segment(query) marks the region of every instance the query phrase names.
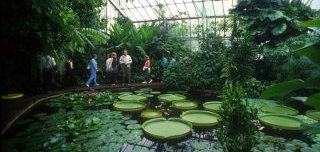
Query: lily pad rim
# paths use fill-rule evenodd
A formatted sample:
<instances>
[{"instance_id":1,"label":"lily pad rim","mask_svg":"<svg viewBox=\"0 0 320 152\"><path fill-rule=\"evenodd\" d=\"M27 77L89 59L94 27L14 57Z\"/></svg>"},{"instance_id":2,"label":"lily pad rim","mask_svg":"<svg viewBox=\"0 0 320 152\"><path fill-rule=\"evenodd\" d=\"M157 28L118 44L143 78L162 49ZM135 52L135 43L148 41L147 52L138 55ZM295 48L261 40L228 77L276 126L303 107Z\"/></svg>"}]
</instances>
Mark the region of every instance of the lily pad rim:
<instances>
[{"instance_id":1,"label":"lily pad rim","mask_svg":"<svg viewBox=\"0 0 320 152\"><path fill-rule=\"evenodd\" d=\"M160 139L163 140L177 139L182 138L189 134L192 130L193 124L189 122L177 117L173 117L168 119L164 118L157 118L148 120L142 124L142 128L145 133L154 138ZM167 136L155 135L151 133L146 131L145 129L148 124L153 123L158 121L177 121L182 123L188 126L189 127L189 131L183 134L179 135L171 136Z\"/></svg>"},{"instance_id":2,"label":"lily pad rim","mask_svg":"<svg viewBox=\"0 0 320 152\"><path fill-rule=\"evenodd\" d=\"M180 100L173 100L172 103L172 107L177 108L175 109L186 110L190 110L194 109L198 107L198 104L196 102L184 99ZM195 104L193 106L187 107L176 106L175 104L179 102L189 102Z\"/></svg>"},{"instance_id":3,"label":"lily pad rim","mask_svg":"<svg viewBox=\"0 0 320 152\"><path fill-rule=\"evenodd\" d=\"M272 128L280 129L281 130L285 130L298 131L302 129L302 127L301 126L297 128L298 127L285 127L278 125L276 125L263 121L262 118L267 117L272 117L270 116L276 117L274 116L279 117L284 117L289 118L293 120L295 120L301 123L302 126L303 122L303 121L293 116L282 114L266 114L258 116L259 122L261 122L263 124Z\"/></svg>"},{"instance_id":4,"label":"lily pad rim","mask_svg":"<svg viewBox=\"0 0 320 152\"><path fill-rule=\"evenodd\" d=\"M217 113L205 110L190 110L183 112L180 116L180 117L182 120L184 115L185 116L191 113L191 114L194 113L204 113L212 115L216 117L217 117L217 122L211 123L191 122L193 125L193 126L202 127L212 127L217 125L222 119L222 117Z\"/></svg>"},{"instance_id":5,"label":"lily pad rim","mask_svg":"<svg viewBox=\"0 0 320 152\"><path fill-rule=\"evenodd\" d=\"M121 100L123 101L119 101L113 104L113 108L119 111L128 112L134 112L139 111L145 109L147 105L143 102L137 101L129 101ZM144 106L137 108L120 108L115 105L123 103L130 103L128 102L132 103L136 103Z\"/></svg>"}]
</instances>

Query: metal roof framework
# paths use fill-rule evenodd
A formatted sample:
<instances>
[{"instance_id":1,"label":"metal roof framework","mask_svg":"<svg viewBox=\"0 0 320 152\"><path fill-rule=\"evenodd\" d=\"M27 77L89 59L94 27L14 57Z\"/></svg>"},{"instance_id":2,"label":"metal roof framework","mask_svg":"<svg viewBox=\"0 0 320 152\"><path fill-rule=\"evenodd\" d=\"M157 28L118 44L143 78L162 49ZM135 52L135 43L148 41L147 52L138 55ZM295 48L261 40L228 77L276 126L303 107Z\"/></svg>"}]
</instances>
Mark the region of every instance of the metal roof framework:
<instances>
[{"instance_id":1,"label":"metal roof framework","mask_svg":"<svg viewBox=\"0 0 320 152\"><path fill-rule=\"evenodd\" d=\"M144 24L156 22L160 22L171 23L182 23L188 27L188 33L186 33L184 37L189 40L190 46L197 45L192 43L197 43L197 39L199 38L195 31L196 28L191 28L199 26L203 33L207 27L212 25L217 31L217 23L225 25L226 19L229 15L229 9L233 8L236 4L238 0L107 0L107 5L111 5L116 13L113 17L107 17L111 14L107 14L107 10L105 16L109 19L111 26L113 22L114 23L113 19L120 15L127 17L137 26ZM223 29L219 31L220 35L225 38L228 39L230 32Z\"/></svg>"},{"instance_id":2,"label":"metal roof framework","mask_svg":"<svg viewBox=\"0 0 320 152\"><path fill-rule=\"evenodd\" d=\"M233 8L237 0L108 0L122 15L127 17L135 23L158 22L156 21L171 20L175 21L178 20L194 19L211 18L223 18L229 15L229 12L226 10ZM165 10L163 15L161 11L159 11L160 7ZM161 15L166 18L160 18Z\"/></svg>"}]
</instances>

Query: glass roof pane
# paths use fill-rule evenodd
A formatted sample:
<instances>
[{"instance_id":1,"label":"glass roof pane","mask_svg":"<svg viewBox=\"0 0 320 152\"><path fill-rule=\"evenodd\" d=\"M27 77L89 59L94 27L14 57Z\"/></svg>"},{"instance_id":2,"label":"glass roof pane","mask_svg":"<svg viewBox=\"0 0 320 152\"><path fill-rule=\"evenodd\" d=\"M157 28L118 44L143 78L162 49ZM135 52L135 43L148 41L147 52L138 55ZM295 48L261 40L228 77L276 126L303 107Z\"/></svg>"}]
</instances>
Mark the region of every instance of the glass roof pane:
<instances>
[{"instance_id":1,"label":"glass roof pane","mask_svg":"<svg viewBox=\"0 0 320 152\"><path fill-rule=\"evenodd\" d=\"M213 6L211 1L207 1L209 2L204 2L205 9L206 11L206 15L209 16L214 16L215 14L214 13Z\"/></svg>"},{"instance_id":2,"label":"glass roof pane","mask_svg":"<svg viewBox=\"0 0 320 152\"><path fill-rule=\"evenodd\" d=\"M138 21L143 20L144 20L148 17L142 16L144 14L139 13L137 9L131 9L131 11L136 18L137 16Z\"/></svg>"},{"instance_id":3,"label":"glass roof pane","mask_svg":"<svg viewBox=\"0 0 320 152\"><path fill-rule=\"evenodd\" d=\"M154 20L158 18L158 17L155 13L151 7L145 7L145 9L152 20Z\"/></svg>"},{"instance_id":4,"label":"glass roof pane","mask_svg":"<svg viewBox=\"0 0 320 152\"><path fill-rule=\"evenodd\" d=\"M174 1L176 0L159 0L162 1L162 4L174 4Z\"/></svg>"},{"instance_id":5,"label":"glass roof pane","mask_svg":"<svg viewBox=\"0 0 320 152\"><path fill-rule=\"evenodd\" d=\"M186 6L189 13L191 17L195 17L198 16L198 15L194 6L192 3L186 3Z\"/></svg>"},{"instance_id":6,"label":"glass roof pane","mask_svg":"<svg viewBox=\"0 0 320 152\"><path fill-rule=\"evenodd\" d=\"M224 15L222 1L213 1L216 15L219 16L223 16ZM225 11L226 13L226 10Z\"/></svg>"},{"instance_id":7,"label":"glass roof pane","mask_svg":"<svg viewBox=\"0 0 320 152\"><path fill-rule=\"evenodd\" d=\"M181 18L182 17L188 17L188 14L186 8L184 4L176 4L179 10Z\"/></svg>"},{"instance_id":8,"label":"glass roof pane","mask_svg":"<svg viewBox=\"0 0 320 152\"><path fill-rule=\"evenodd\" d=\"M143 1L150 4L152 6L159 4L155 1L157 0L141 0L139 1Z\"/></svg>"},{"instance_id":9,"label":"glass roof pane","mask_svg":"<svg viewBox=\"0 0 320 152\"><path fill-rule=\"evenodd\" d=\"M125 12L125 14L129 16L126 16L132 20L132 21L136 21L136 17L130 12L131 11L127 9L123 11Z\"/></svg>"},{"instance_id":10,"label":"glass roof pane","mask_svg":"<svg viewBox=\"0 0 320 152\"><path fill-rule=\"evenodd\" d=\"M134 8L134 7L131 2L126 3L126 0L120 0L120 7L125 8L125 9L128 8Z\"/></svg>"},{"instance_id":11,"label":"glass roof pane","mask_svg":"<svg viewBox=\"0 0 320 152\"><path fill-rule=\"evenodd\" d=\"M135 0L131 2L135 7L142 7L142 6L138 0Z\"/></svg>"},{"instance_id":12,"label":"glass roof pane","mask_svg":"<svg viewBox=\"0 0 320 152\"><path fill-rule=\"evenodd\" d=\"M224 6L223 4L225 11L225 15L229 15L229 10L235 6L232 6L232 1L225 1L223 2Z\"/></svg>"},{"instance_id":13,"label":"glass roof pane","mask_svg":"<svg viewBox=\"0 0 320 152\"><path fill-rule=\"evenodd\" d=\"M141 13L139 15L141 14L142 15L144 19L149 20L150 20L151 17L148 15L152 13L150 12L146 12L144 8L138 8L136 10Z\"/></svg>"},{"instance_id":14,"label":"glass roof pane","mask_svg":"<svg viewBox=\"0 0 320 152\"><path fill-rule=\"evenodd\" d=\"M159 4L162 4L165 13L164 16L168 19L173 18L177 19L181 18L209 16L209 17L218 16L229 15L229 9L233 7L232 4L237 5L237 0L223 0L135 0L126 2L126 0L109 0L115 3L120 9L124 11L131 20L135 21L154 20L158 19L159 15L156 10L159 10ZM130 8L130 10L127 9Z\"/></svg>"},{"instance_id":15,"label":"glass roof pane","mask_svg":"<svg viewBox=\"0 0 320 152\"><path fill-rule=\"evenodd\" d=\"M188 2L192 2L192 0L183 0L183 2L186 2L184 3Z\"/></svg>"},{"instance_id":16,"label":"glass roof pane","mask_svg":"<svg viewBox=\"0 0 320 152\"><path fill-rule=\"evenodd\" d=\"M166 5L168 6L170 10L174 17L175 16L181 17L180 16L180 15L175 5L174 4L172 5ZM175 18L176 18L177 17L175 17Z\"/></svg>"},{"instance_id":17,"label":"glass roof pane","mask_svg":"<svg viewBox=\"0 0 320 152\"><path fill-rule=\"evenodd\" d=\"M199 14L199 16L205 16L205 9L202 3L203 2L195 2L195 6Z\"/></svg>"}]
</instances>

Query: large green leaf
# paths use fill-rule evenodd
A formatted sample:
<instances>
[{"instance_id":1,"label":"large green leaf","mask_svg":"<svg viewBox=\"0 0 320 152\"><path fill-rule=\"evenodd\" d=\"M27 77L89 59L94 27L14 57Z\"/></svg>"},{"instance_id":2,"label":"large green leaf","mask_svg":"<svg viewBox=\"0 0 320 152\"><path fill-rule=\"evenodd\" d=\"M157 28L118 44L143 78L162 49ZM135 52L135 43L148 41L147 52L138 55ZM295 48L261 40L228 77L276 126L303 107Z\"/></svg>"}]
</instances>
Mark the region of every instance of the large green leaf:
<instances>
[{"instance_id":1,"label":"large green leaf","mask_svg":"<svg viewBox=\"0 0 320 152\"><path fill-rule=\"evenodd\" d=\"M261 94L260 98L267 98L279 96L283 96L293 91L297 90L301 88L318 89L320 89L320 77L318 77L304 81L300 79L296 79L282 82L277 84L275 84L269 87Z\"/></svg>"},{"instance_id":2,"label":"large green leaf","mask_svg":"<svg viewBox=\"0 0 320 152\"><path fill-rule=\"evenodd\" d=\"M283 96L291 92L301 88L303 87L304 81L300 79L293 79L295 80L291 80L283 82L276 84L273 85L269 87L261 94L260 98L267 98L279 96Z\"/></svg>"},{"instance_id":3,"label":"large green leaf","mask_svg":"<svg viewBox=\"0 0 320 152\"><path fill-rule=\"evenodd\" d=\"M313 107L318 110L320 109L320 92L316 93L308 97L307 101L304 103L306 104Z\"/></svg>"},{"instance_id":4,"label":"large green leaf","mask_svg":"<svg viewBox=\"0 0 320 152\"><path fill-rule=\"evenodd\" d=\"M267 11L262 11L264 14L265 12L264 16L268 17L271 21L277 20L278 19L284 17L283 13L281 11L273 10L265 10ZM265 15L266 13L267 15Z\"/></svg>"},{"instance_id":5,"label":"large green leaf","mask_svg":"<svg viewBox=\"0 0 320 152\"><path fill-rule=\"evenodd\" d=\"M297 55L303 56L307 56L310 60L316 64L320 65L320 42L316 43L312 43L305 46L296 50L294 53Z\"/></svg>"},{"instance_id":6,"label":"large green leaf","mask_svg":"<svg viewBox=\"0 0 320 152\"><path fill-rule=\"evenodd\" d=\"M304 88L315 89L320 89L320 76L315 78L307 80L306 80L304 84L303 85Z\"/></svg>"},{"instance_id":7,"label":"large green leaf","mask_svg":"<svg viewBox=\"0 0 320 152\"><path fill-rule=\"evenodd\" d=\"M303 25L307 27L313 27L320 28L320 18L318 18L316 19L311 20L304 22L303 21Z\"/></svg>"},{"instance_id":8,"label":"large green leaf","mask_svg":"<svg viewBox=\"0 0 320 152\"><path fill-rule=\"evenodd\" d=\"M275 36L277 36L281 34L287 29L287 25L285 23L281 23L283 24L279 25L272 29L272 34Z\"/></svg>"}]
</instances>

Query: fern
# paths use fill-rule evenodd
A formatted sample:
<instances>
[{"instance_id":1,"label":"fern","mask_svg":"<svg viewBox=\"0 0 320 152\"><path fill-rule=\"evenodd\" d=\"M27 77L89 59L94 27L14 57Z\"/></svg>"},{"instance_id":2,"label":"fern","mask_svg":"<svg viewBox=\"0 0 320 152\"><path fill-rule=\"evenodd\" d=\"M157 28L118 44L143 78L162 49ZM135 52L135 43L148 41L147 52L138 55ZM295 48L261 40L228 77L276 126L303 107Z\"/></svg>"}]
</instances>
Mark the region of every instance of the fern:
<instances>
[{"instance_id":1,"label":"fern","mask_svg":"<svg viewBox=\"0 0 320 152\"><path fill-rule=\"evenodd\" d=\"M108 36L104 33L100 31L94 29L88 28L83 28L79 31L83 34L91 39L95 42L99 44L102 44L106 43L106 42L108 38Z\"/></svg>"}]
</instances>

